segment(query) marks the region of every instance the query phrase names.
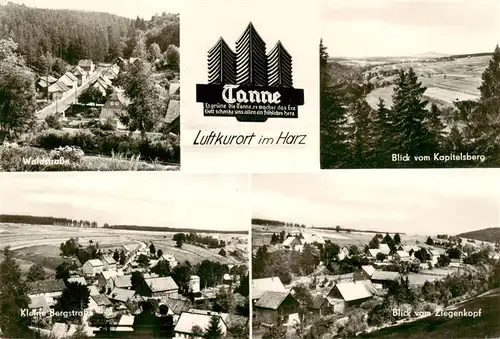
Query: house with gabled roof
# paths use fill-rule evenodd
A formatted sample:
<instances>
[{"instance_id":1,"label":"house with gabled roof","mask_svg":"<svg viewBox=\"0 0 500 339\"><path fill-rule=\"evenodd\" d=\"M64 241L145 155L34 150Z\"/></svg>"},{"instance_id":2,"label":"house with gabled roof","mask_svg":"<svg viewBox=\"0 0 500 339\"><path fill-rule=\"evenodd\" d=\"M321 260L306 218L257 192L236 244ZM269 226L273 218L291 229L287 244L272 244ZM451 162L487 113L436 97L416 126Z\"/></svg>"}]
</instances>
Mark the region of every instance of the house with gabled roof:
<instances>
[{"instance_id":1,"label":"house with gabled roof","mask_svg":"<svg viewBox=\"0 0 500 339\"><path fill-rule=\"evenodd\" d=\"M39 314L43 313L48 314L46 313L50 312L50 307L45 296L41 295L37 295L39 296L30 296L30 301L28 306L29 310L35 312Z\"/></svg>"},{"instance_id":2,"label":"house with gabled roof","mask_svg":"<svg viewBox=\"0 0 500 339\"><path fill-rule=\"evenodd\" d=\"M401 275L397 272L375 270L372 275L371 278L372 283L378 288L387 288L392 284L396 283L400 276Z\"/></svg>"},{"instance_id":3,"label":"house with gabled roof","mask_svg":"<svg viewBox=\"0 0 500 339\"><path fill-rule=\"evenodd\" d=\"M329 299L326 297L322 295L316 295L312 297L312 302L308 307L309 311L315 319L320 319L321 317L329 315L333 313L334 305L331 304Z\"/></svg>"},{"instance_id":4,"label":"house with gabled roof","mask_svg":"<svg viewBox=\"0 0 500 339\"><path fill-rule=\"evenodd\" d=\"M395 256L394 254L394 259L397 261L405 262L406 261L410 261L411 259L411 257L408 252L404 251L396 251Z\"/></svg>"},{"instance_id":5,"label":"house with gabled roof","mask_svg":"<svg viewBox=\"0 0 500 339\"><path fill-rule=\"evenodd\" d=\"M165 118L165 133L171 133L169 132L179 135L180 133L180 101L178 100L172 100L172 98L169 102L166 115Z\"/></svg>"},{"instance_id":6,"label":"house with gabled roof","mask_svg":"<svg viewBox=\"0 0 500 339\"><path fill-rule=\"evenodd\" d=\"M172 314L179 315L183 313L183 312L187 312L194 307L190 300L185 300L170 298L164 298L160 304L161 305L166 305L168 308L168 314Z\"/></svg>"},{"instance_id":7,"label":"house with gabled roof","mask_svg":"<svg viewBox=\"0 0 500 339\"><path fill-rule=\"evenodd\" d=\"M105 287L110 285L108 283L118 276L120 275L120 273L116 271L108 270L104 271L103 271L98 274L98 282L97 286L101 289Z\"/></svg>"},{"instance_id":8,"label":"house with gabled roof","mask_svg":"<svg viewBox=\"0 0 500 339\"><path fill-rule=\"evenodd\" d=\"M283 292L287 292L284 286L279 277L272 277L270 278L252 279L252 299L254 300L258 299L267 291Z\"/></svg>"},{"instance_id":9,"label":"house with gabled roof","mask_svg":"<svg viewBox=\"0 0 500 339\"><path fill-rule=\"evenodd\" d=\"M82 271L84 275L89 276L95 276L104 271L104 266L100 259L92 259L87 261L86 261L82 267Z\"/></svg>"},{"instance_id":10,"label":"house with gabled roof","mask_svg":"<svg viewBox=\"0 0 500 339\"><path fill-rule=\"evenodd\" d=\"M70 89L61 81L59 81L59 80L49 86L48 89L49 99L56 100L54 99L59 99L65 96Z\"/></svg>"},{"instance_id":11,"label":"house with gabled roof","mask_svg":"<svg viewBox=\"0 0 500 339\"><path fill-rule=\"evenodd\" d=\"M282 246L284 249L289 250L296 251L300 251L301 248L303 248L303 244L301 240L298 237L294 236L289 236L283 241Z\"/></svg>"},{"instance_id":12,"label":"house with gabled roof","mask_svg":"<svg viewBox=\"0 0 500 339\"><path fill-rule=\"evenodd\" d=\"M67 279L67 282L76 282L84 286L87 286L87 282L84 277L79 276L75 276Z\"/></svg>"},{"instance_id":13,"label":"house with gabled roof","mask_svg":"<svg viewBox=\"0 0 500 339\"><path fill-rule=\"evenodd\" d=\"M136 291L132 290L125 289L119 288L114 288L107 296L108 299L114 302L123 303L125 303L130 300L133 301L142 301L143 299Z\"/></svg>"},{"instance_id":14,"label":"house with gabled roof","mask_svg":"<svg viewBox=\"0 0 500 339\"><path fill-rule=\"evenodd\" d=\"M124 115L128 105L130 101L128 100L123 92L116 91L112 93L106 103L102 106L100 115L99 120L103 123L109 122L115 129L127 129L120 120L120 117Z\"/></svg>"},{"instance_id":15,"label":"house with gabled roof","mask_svg":"<svg viewBox=\"0 0 500 339\"><path fill-rule=\"evenodd\" d=\"M88 308L95 313L106 315L108 315L112 314L113 309L112 307L112 303L105 294L98 294L90 296Z\"/></svg>"},{"instance_id":16,"label":"house with gabled roof","mask_svg":"<svg viewBox=\"0 0 500 339\"><path fill-rule=\"evenodd\" d=\"M76 65L73 69L72 73L77 79L77 85L80 86L88 80L87 74L81 67L77 66Z\"/></svg>"},{"instance_id":17,"label":"house with gabled roof","mask_svg":"<svg viewBox=\"0 0 500 339\"><path fill-rule=\"evenodd\" d=\"M360 281L341 283L335 285L329 293L328 296L334 305L334 312L340 313L344 313L348 307L356 306L369 299L373 297L372 291L370 289L364 281L360 280Z\"/></svg>"},{"instance_id":18,"label":"house with gabled roof","mask_svg":"<svg viewBox=\"0 0 500 339\"><path fill-rule=\"evenodd\" d=\"M148 288L145 296L155 298L175 298L178 296L178 292L179 288L175 281L169 276L167 277L161 277L149 278L145 279L146 284Z\"/></svg>"},{"instance_id":19,"label":"house with gabled roof","mask_svg":"<svg viewBox=\"0 0 500 339\"><path fill-rule=\"evenodd\" d=\"M63 82L69 89L74 89L78 87L78 80L76 76L69 72L64 73L59 79L59 81Z\"/></svg>"},{"instance_id":20,"label":"house with gabled roof","mask_svg":"<svg viewBox=\"0 0 500 339\"><path fill-rule=\"evenodd\" d=\"M44 96L47 95L47 88L54 83L57 82L57 79L52 76L48 75L46 76L41 76L36 84L36 88L37 92Z\"/></svg>"},{"instance_id":21,"label":"house with gabled roof","mask_svg":"<svg viewBox=\"0 0 500 339\"><path fill-rule=\"evenodd\" d=\"M117 268L117 264L113 257L109 256L104 256L106 257L103 257L102 261L104 268L104 270L116 270Z\"/></svg>"},{"instance_id":22,"label":"house with gabled roof","mask_svg":"<svg viewBox=\"0 0 500 339\"><path fill-rule=\"evenodd\" d=\"M30 282L28 284L28 296L31 297L42 296L51 298L55 298L60 296L66 287L65 282L61 279L48 279L50 280L45 280Z\"/></svg>"},{"instance_id":23,"label":"house with gabled roof","mask_svg":"<svg viewBox=\"0 0 500 339\"><path fill-rule=\"evenodd\" d=\"M290 292L286 291L287 292L265 291L255 303L253 307L253 313L254 321L269 325L284 324L291 324L298 320L299 303Z\"/></svg>"},{"instance_id":24,"label":"house with gabled roof","mask_svg":"<svg viewBox=\"0 0 500 339\"><path fill-rule=\"evenodd\" d=\"M218 317L219 321L219 327L223 336L227 333L227 325L221 317L216 315L195 313L183 312L179 317L174 329L175 337L173 338L203 338L198 333L194 333L193 329L197 327L201 329L202 332L206 331L209 327L212 316Z\"/></svg>"},{"instance_id":25,"label":"house with gabled roof","mask_svg":"<svg viewBox=\"0 0 500 339\"><path fill-rule=\"evenodd\" d=\"M78 64L79 67L85 72L90 75L94 72L95 68L95 65L92 60L88 60L88 59L86 60L80 60Z\"/></svg>"},{"instance_id":26,"label":"house with gabled roof","mask_svg":"<svg viewBox=\"0 0 500 339\"><path fill-rule=\"evenodd\" d=\"M384 243L380 243L378 248L382 254L389 255L390 253L390 246L389 248L388 244Z\"/></svg>"}]
</instances>

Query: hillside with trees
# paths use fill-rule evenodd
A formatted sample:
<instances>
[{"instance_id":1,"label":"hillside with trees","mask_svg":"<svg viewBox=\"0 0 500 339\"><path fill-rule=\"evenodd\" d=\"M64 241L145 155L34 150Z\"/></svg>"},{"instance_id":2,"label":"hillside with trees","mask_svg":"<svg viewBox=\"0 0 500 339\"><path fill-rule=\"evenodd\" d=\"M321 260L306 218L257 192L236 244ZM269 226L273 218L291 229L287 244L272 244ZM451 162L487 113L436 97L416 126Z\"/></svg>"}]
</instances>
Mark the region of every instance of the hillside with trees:
<instances>
[{"instance_id":1,"label":"hillside with trees","mask_svg":"<svg viewBox=\"0 0 500 339\"><path fill-rule=\"evenodd\" d=\"M489 242L500 242L500 227L493 227L489 228L461 233L457 235L455 236L470 239Z\"/></svg>"},{"instance_id":2,"label":"hillside with trees","mask_svg":"<svg viewBox=\"0 0 500 339\"><path fill-rule=\"evenodd\" d=\"M334 62L330 62L326 46L321 41L320 46L320 126L321 168L390 168L467 167L494 167L500 165L500 115L498 109L500 105L500 46L496 47L487 67L482 74L482 83L479 88L480 98L476 101L457 101L453 107L446 111L435 104L430 105L423 95L426 89L412 68L399 70L395 75L391 106L380 99L377 109L371 109L365 98L373 90L374 84L363 80L362 73ZM484 156L484 160L466 161L445 161L433 159L435 155L466 154ZM392 154L409 155L405 161L393 161ZM428 161L416 160L416 156L431 156Z\"/></svg>"}]
</instances>

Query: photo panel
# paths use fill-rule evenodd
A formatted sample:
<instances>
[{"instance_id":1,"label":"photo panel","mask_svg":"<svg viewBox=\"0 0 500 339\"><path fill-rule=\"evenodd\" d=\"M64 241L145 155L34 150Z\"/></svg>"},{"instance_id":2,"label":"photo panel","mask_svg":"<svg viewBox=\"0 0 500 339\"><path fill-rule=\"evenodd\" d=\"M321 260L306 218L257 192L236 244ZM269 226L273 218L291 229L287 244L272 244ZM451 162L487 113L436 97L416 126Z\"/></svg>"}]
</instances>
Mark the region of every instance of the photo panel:
<instances>
[{"instance_id":1,"label":"photo panel","mask_svg":"<svg viewBox=\"0 0 500 339\"><path fill-rule=\"evenodd\" d=\"M72 172L68 173L48 173L0 174L0 303L4 305L0 313L0 329L3 336L15 338L53 337L104 338L175 338L182 336L220 338L240 338L249 335L249 238L250 220L248 175L187 174L180 172L116 172L112 173Z\"/></svg>"},{"instance_id":2,"label":"photo panel","mask_svg":"<svg viewBox=\"0 0 500 339\"><path fill-rule=\"evenodd\" d=\"M135 170L163 171L180 170L180 83L179 24L180 0L161 2L150 0L141 1L140 6L134 0L85 1L21 0L14 2L0 2L0 45L2 52L0 59L0 171L16 172L35 171L112 171Z\"/></svg>"},{"instance_id":3,"label":"photo panel","mask_svg":"<svg viewBox=\"0 0 500 339\"><path fill-rule=\"evenodd\" d=\"M500 333L497 320L500 303L499 287L500 257L500 178L497 170L434 169L430 170L340 170L309 174L252 174L252 282L251 286L253 338L444 338L474 338L497 337Z\"/></svg>"},{"instance_id":4,"label":"photo panel","mask_svg":"<svg viewBox=\"0 0 500 339\"><path fill-rule=\"evenodd\" d=\"M184 4L181 37L184 53L190 57L182 59L181 66L183 94L181 108L184 113L181 124L182 133L183 171L252 172L313 171L319 169L319 100L319 73L311 71L320 66L317 45L319 41L318 8L316 1L303 2L279 0L267 1L263 0L241 1L219 0L214 1L186 0Z\"/></svg>"},{"instance_id":5,"label":"photo panel","mask_svg":"<svg viewBox=\"0 0 500 339\"><path fill-rule=\"evenodd\" d=\"M463 0L407 1L391 0L357 1L322 0L320 20L322 38L320 47L321 59L320 71L321 83L321 169L350 168L453 168L500 167L500 128L499 123L500 101L499 73L500 53L500 2L493 0L481 0L473 2Z\"/></svg>"}]
</instances>

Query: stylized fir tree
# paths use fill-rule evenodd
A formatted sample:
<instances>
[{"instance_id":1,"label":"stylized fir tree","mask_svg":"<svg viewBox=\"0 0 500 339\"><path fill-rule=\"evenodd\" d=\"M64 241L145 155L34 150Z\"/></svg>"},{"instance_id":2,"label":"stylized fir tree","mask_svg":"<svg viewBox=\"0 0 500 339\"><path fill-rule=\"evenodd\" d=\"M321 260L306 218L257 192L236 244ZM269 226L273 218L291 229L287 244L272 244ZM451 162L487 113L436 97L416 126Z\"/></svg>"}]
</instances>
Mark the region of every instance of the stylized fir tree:
<instances>
[{"instance_id":1,"label":"stylized fir tree","mask_svg":"<svg viewBox=\"0 0 500 339\"><path fill-rule=\"evenodd\" d=\"M257 32L252 23L250 23L247 27L244 32L236 42L236 83L241 85L260 86L267 86L267 68L266 45L264 41Z\"/></svg>"},{"instance_id":2,"label":"stylized fir tree","mask_svg":"<svg viewBox=\"0 0 500 339\"><path fill-rule=\"evenodd\" d=\"M226 43L222 37L221 37L213 47L208 52L209 84L234 84L236 81L236 55Z\"/></svg>"},{"instance_id":3,"label":"stylized fir tree","mask_svg":"<svg viewBox=\"0 0 500 339\"><path fill-rule=\"evenodd\" d=\"M292 58L279 40L270 52L268 56L268 80L269 86L284 87L293 87L292 72Z\"/></svg>"}]
</instances>

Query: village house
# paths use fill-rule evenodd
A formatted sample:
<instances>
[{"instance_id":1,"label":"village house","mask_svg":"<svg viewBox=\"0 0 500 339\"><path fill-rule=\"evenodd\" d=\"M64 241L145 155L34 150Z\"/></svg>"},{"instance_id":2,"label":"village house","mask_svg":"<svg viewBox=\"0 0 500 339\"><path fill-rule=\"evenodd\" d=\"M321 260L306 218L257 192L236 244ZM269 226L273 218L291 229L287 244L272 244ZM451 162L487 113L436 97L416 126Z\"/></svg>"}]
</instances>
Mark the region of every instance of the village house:
<instances>
[{"instance_id":1,"label":"village house","mask_svg":"<svg viewBox=\"0 0 500 339\"><path fill-rule=\"evenodd\" d=\"M180 100L180 83L176 82L178 83L170 83L169 86L168 91L169 89L169 98L172 100Z\"/></svg>"},{"instance_id":2,"label":"village house","mask_svg":"<svg viewBox=\"0 0 500 339\"><path fill-rule=\"evenodd\" d=\"M319 235L318 234L314 234L303 232L301 232L300 237L302 240L303 238L303 244L309 244L311 245L317 243L323 245L325 244L325 242L323 238Z\"/></svg>"},{"instance_id":3,"label":"village house","mask_svg":"<svg viewBox=\"0 0 500 339\"><path fill-rule=\"evenodd\" d=\"M113 313L113 309L111 301L104 295L103 294L100 294L96 295L90 296L89 300L88 309L93 312L98 314L102 314L106 316L111 316Z\"/></svg>"},{"instance_id":4,"label":"village house","mask_svg":"<svg viewBox=\"0 0 500 339\"><path fill-rule=\"evenodd\" d=\"M77 79L77 85L80 86L84 83L86 83L88 79L87 76L86 72L80 67L79 66L75 66L72 73Z\"/></svg>"},{"instance_id":5,"label":"village house","mask_svg":"<svg viewBox=\"0 0 500 339\"><path fill-rule=\"evenodd\" d=\"M328 295L330 303L334 306L333 311L337 313L344 313L349 307L358 306L363 302L369 299L373 296L371 289L366 283L370 281L358 281L354 282L351 282L336 284L329 293ZM375 290L374 286L372 290Z\"/></svg>"},{"instance_id":6,"label":"village house","mask_svg":"<svg viewBox=\"0 0 500 339\"><path fill-rule=\"evenodd\" d=\"M189 293L199 293L200 291L200 277L196 275L191 275L190 278L188 286Z\"/></svg>"},{"instance_id":7,"label":"village house","mask_svg":"<svg viewBox=\"0 0 500 339\"><path fill-rule=\"evenodd\" d=\"M201 314L213 316L217 316L221 318L227 326L229 328L233 327L234 326L247 326L248 324L248 320L250 320L246 317L233 314L219 312L209 311L211 310L195 309L190 309L186 312L196 314Z\"/></svg>"},{"instance_id":8,"label":"village house","mask_svg":"<svg viewBox=\"0 0 500 339\"><path fill-rule=\"evenodd\" d=\"M103 271L98 274L98 280L97 278L98 283L97 285L100 290L101 288L101 290L107 286L109 281L110 281L119 275L120 274L116 271Z\"/></svg>"},{"instance_id":9,"label":"village house","mask_svg":"<svg viewBox=\"0 0 500 339\"><path fill-rule=\"evenodd\" d=\"M396 252L394 255L394 259L399 262L407 262L411 260L412 259L409 253L405 251L396 251Z\"/></svg>"},{"instance_id":10,"label":"village house","mask_svg":"<svg viewBox=\"0 0 500 339\"><path fill-rule=\"evenodd\" d=\"M107 295L108 299L114 302L123 303L125 303L130 300L133 301L141 301L144 299L139 295L138 295L136 291L119 288L115 288L108 294Z\"/></svg>"},{"instance_id":11,"label":"village house","mask_svg":"<svg viewBox=\"0 0 500 339\"><path fill-rule=\"evenodd\" d=\"M334 307L335 306L330 303L329 299L321 295L317 295L312 297L312 303L308 306L308 310L311 314L311 315L315 320L319 320L321 317L329 315L333 313Z\"/></svg>"},{"instance_id":12,"label":"village house","mask_svg":"<svg viewBox=\"0 0 500 339\"><path fill-rule=\"evenodd\" d=\"M92 259L87 261L86 261L82 267L82 271L84 275L89 276L95 276L102 272L103 272L104 266L100 259Z\"/></svg>"},{"instance_id":13,"label":"village house","mask_svg":"<svg viewBox=\"0 0 500 339\"><path fill-rule=\"evenodd\" d=\"M344 260L345 258L349 258L349 252L348 248L344 246L344 247L341 248L338 255L338 259L340 260Z\"/></svg>"},{"instance_id":14,"label":"village house","mask_svg":"<svg viewBox=\"0 0 500 339\"><path fill-rule=\"evenodd\" d=\"M171 269L177 266L178 263L175 258L172 254L164 254L157 260L160 261L165 261L169 263L169 266Z\"/></svg>"},{"instance_id":15,"label":"village house","mask_svg":"<svg viewBox=\"0 0 500 339\"><path fill-rule=\"evenodd\" d=\"M275 325L280 324L287 325L291 325L299 321L298 313L299 307L298 301L294 298L290 292L285 292L265 291L253 306L253 319L257 322L269 325Z\"/></svg>"},{"instance_id":16,"label":"village house","mask_svg":"<svg viewBox=\"0 0 500 339\"><path fill-rule=\"evenodd\" d=\"M385 289L389 287L392 284L396 283L399 277L400 276L398 272L385 271L375 270L372 275L371 278L372 283L374 284L376 288Z\"/></svg>"},{"instance_id":17,"label":"village house","mask_svg":"<svg viewBox=\"0 0 500 339\"><path fill-rule=\"evenodd\" d=\"M149 278L145 279L146 284L149 290L146 296L154 298L176 298L178 295L178 291L179 287L172 278L173 277L167 276L169 277L163 277Z\"/></svg>"},{"instance_id":18,"label":"village house","mask_svg":"<svg viewBox=\"0 0 500 339\"><path fill-rule=\"evenodd\" d=\"M50 76L41 76L36 84L36 90L40 97L44 97L47 96L47 88L58 80L52 76L48 75Z\"/></svg>"},{"instance_id":19,"label":"village house","mask_svg":"<svg viewBox=\"0 0 500 339\"><path fill-rule=\"evenodd\" d=\"M58 81L60 81L66 85L69 89L76 89L78 86L78 80L76 76L69 72L66 72L65 74L58 79Z\"/></svg>"},{"instance_id":20,"label":"village house","mask_svg":"<svg viewBox=\"0 0 500 339\"><path fill-rule=\"evenodd\" d=\"M95 65L92 60L80 60L78 64L79 67L90 76L91 75L94 73L95 69Z\"/></svg>"},{"instance_id":21,"label":"village house","mask_svg":"<svg viewBox=\"0 0 500 339\"><path fill-rule=\"evenodd\" d=\"M175 134L178 135L180 134L180 101L178 100L172 100L172 98L169 102L166 115L165 118L165 133L170 133L170 132Z\"/></svg>"},{"instance_id":22,"label":"village house","mask_svg":"<svg viewBox=\"0 0 500 339\"><path fill-rule=\"evenodd\" d=\"M431 257L430 261L432 265L432 266L436 266L437 263L440 256L446 254L446 252L444 249L440 248L432 247L428 247L430 248L426 248L426 249L430 256Z\"/></svg>"},{"instance_id":23,"label":"village house","mask_svg":"<svg viewBox=\"0 0 500 339\"><path fill-rule=\"evenodd\" d=\"M120 120L120 117L124 114L129 102L124 95L123 92L115 92L109 96L109 98L106 103L102 106L100 116L99 118L102 124L108 122L116 129L127 129Z\"/></svg>"},{"instance_id":24,"label":"village house","mask_svg":"<svg viewBox=\"0 0 500 339\"><path fill-rule=\"evenodd\" d=\"M102 260L104 270L116 270L117 268L117 264L113 257L107 256L105 256Z\"/></svg>"},{"instance_id":25,"label":"village house","mask_svg":"<svg viewBox=\"0 0 500 339\"><path fill-rule=\"evenodd\" d=\"M66 286L62 279L55 279L53 280L46 280L30 282L28 284L28 296L32 297L39 296L51 297L52 298L59 297L62 293Z\"/></svg>"},{"instance_id":26,"label":"village house","mask_svg":"<svg viewBox=\"0 0 500 339\"><path fill-rule=\"evenodd\" d=\"M367 279L371 279L372 276L375 271L375 268L371 265L362 265L361 267L361 271L364 273L367 278Z\"/></svg>"},{"instance_id":27,"label":"village house","mask_svg":"<svg viewBox=\"0 0 500 339\"><path fill-rule=\"evenodd\" d=\"M48 91L49 99L54 100L60 99L66 95L69 90L69 89L64 83L60 81L56 81L56 82L50 85L48 89Z\"/></svg>"},{"instance_id":28,"label":"village house","mask_svg":"<svg viewBox=\"0 0 500 339\"><path fill-rule=\"evenodd\" d=\"M135 316L133 315L129 315L125 314L121 316L119 321L118 322L117 326L113 326L109 329L114 332L133 332L134 330L133 326L135 321Z\"/></svg>"},{"instance_id":29,"label":"village house","mask_svg":"<svg viewBox=\"0 0 500 339\"><path fill-rule=\"evenodd\" d=\"M124 289L130 289L132 288L132 284L131 275L122 275L116 277L109 282L107 283L111 284L108 286L112 289L116 287Z\"/></svg>"},{"instance_id":30,"label":"village house","mask_svg":"<svg viewBox=\"0 0 500 339\"><path fill-rule=\"evenodd\" d=\"M46 313L50 312L50 306L45 296L41 295L37 295L39 296L29 296L30 300L29 305L28 307L30 311L35 311L33 312L42 313L40 312Z\"/></svg>"},{"instance_id":31,"label":"village house","mask_svg":"<svg viewBox=\"0 0 500 339\"><path fill-rule=\"evenodd\" d=\"M282 247L287 250L289 250L301 252L303 248L303 244L301 240L296 236L291 236L287 238L286 238L282 244Z\"/></svg>"},{"instance_id":32,"label":"village house","mask_svg":"<svg viewBox=\"0 0 500 339\"><path fill-rule=\"evenodd\" d=\"M168 308L168 314L173 315L179 315L183 313L184 312L188 312L193 306L193 305L189 300L185 300L169 298L164 298L160 304L161 305L166 305Z\"/></svg>"},{"instance_id":33,"label":"village house","mask_svg":"<svg viewBox=\"0 0 500 339\"><path fill-rule=\"evenodd\" d=\"M391 250L390 251L390 247L386 244L384 243L380 243L378 248L381 252L382 253L385 255L389 255Z\"/></svg>"},{"instance_id":34,"label":"village house","mask_svg":"<svg viewBox=\"0 0 500 339\"><path fill-rule=\"evenodd\" d=\"M252 279L252 285L251 289L252 293L252 300L259 299L266 291L283 292L289 292L285 288L279 277L272 277L270 278Z\"/></svg>"},{"instance_id":35,"label":"village house","mask_svg":"<svg viewBox=\"0 0 500 339\"><path fill-rule=\"evenodd\" d=\"M75 276L67 279L67 282L72 283L76 282L84 286L87 286L87 282L84 277L79 276Z\"/></svg>"},{"instance_id":36,"label":"village house","mask_svg":"<svg viewBox=\"0 0 500 339\"><path fill-rule=\"evenodd\" d=\"M183 312L179 317L174 329L175 334L174 338L182 338L199 339L203 339L205 336L193 332L193 328L196 326L200 328L204 333L209 327L212 315ZM223 336L227 333L227 326L220 316L219 319L219 327Z\"/></svg>"},{"instance_id":37,"label":"village house","mask_svg":"<svg viewBox=\"0 0 500 339\"><path fill-rule=\"evenodd\" d=\"M106 96L107 94L108 88L109 90L112 86L112 85L111 81L108 78L104 76L100 76L100 77L96 79L92 86L93 87L99 91L102 95L102 96Z\"/></svg>"}]
</instances>

